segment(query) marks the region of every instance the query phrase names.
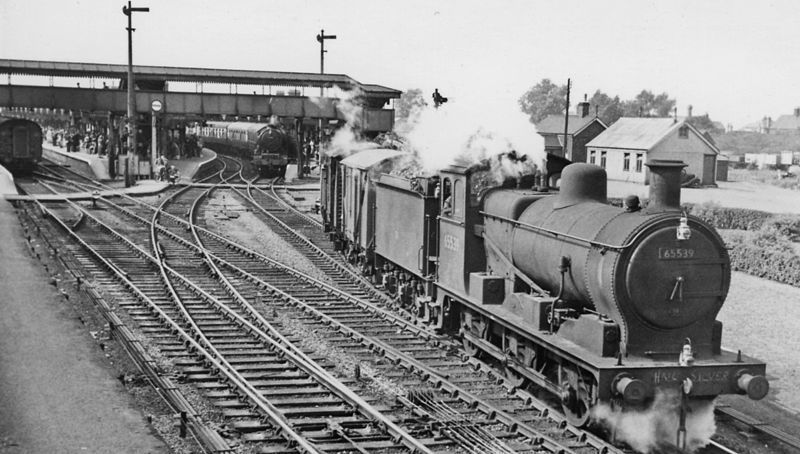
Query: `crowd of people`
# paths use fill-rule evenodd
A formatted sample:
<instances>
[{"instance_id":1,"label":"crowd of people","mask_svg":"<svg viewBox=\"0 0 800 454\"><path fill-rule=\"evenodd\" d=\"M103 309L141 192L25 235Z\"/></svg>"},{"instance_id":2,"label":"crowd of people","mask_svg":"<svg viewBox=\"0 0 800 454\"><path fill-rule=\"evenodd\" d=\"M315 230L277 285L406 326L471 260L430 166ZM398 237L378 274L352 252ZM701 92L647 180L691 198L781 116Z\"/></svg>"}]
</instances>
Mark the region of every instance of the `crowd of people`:
<instances>
[{"instance_id":1,"label":"crowd of people","mask_svg":"<svg viewBox=\"0 0 800 454\"><path fill-rule=\"evenodd\" d=\"M68 129L52 127L44 127L44 133L46 142L58 147L65 148L67 152L82 152L90 154L106 155L110 150L109 138L101 130L93 130L82 132L72 128ZM182 141L179 137L168 136L162 153L169 159L190 158L200 156L202 145L201 141L194 134L189 134ZM121 145L124 154L127 143L127 137L124 133L121 138ZM142 154L146 154L146 150L140 150Z\"/></svg>"},{"instance_id":2,"label":"crowd of people","mask_svg":"<svg viewBox=\"0 0 800 454\"><path fill-rule=\"evenodd\" d=\"M105 134L97 131L91 131L83 134L77 131L70 131L60 128L46 127L44 131L45 141L55 146L65 148L67 152L82 152L90 154L106 155L109 147L108 139Z\"/></svg>"}]
</instances>

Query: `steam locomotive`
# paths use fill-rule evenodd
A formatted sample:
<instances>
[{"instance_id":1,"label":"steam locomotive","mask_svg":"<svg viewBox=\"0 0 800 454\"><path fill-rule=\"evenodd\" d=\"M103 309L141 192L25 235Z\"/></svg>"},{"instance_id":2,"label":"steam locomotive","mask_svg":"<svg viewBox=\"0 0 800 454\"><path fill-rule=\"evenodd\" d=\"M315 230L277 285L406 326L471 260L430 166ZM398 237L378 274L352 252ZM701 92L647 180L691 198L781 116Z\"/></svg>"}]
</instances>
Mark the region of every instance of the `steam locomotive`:
<instances>
[{"instance_id":1,"label":"steam locomotive","mask_svg":"<svg viewBox=\"0 0 800 454\"><path fill-rule=\"evenodd\" d=\"M296 162L297 149L294 140L282 129L271 123L223 122L211 121L205 126L199 128L199 136L203 141L205 145L221 153L234 155L250 161L259 169L259 173L264 176L284 176L287 165Z\"/></svg>"},{"instance_id":2,"label":"steam locomotive","mask_svg":"<svg viewBox=\"0 0 800 454\"><path fill-rule=\"evenodd\" d=\"M498 364L515 386L534 384L557 396L569 422L579 427L589 423L593 407L603 403L622 410L648 408L659 393L672 393L686 402L707 402L721 394L746 394L752 399L762 399L769 389L764 362L721 348L722 325L716 318L729 290L731 267L726 247L717 232L704 221L680 210L681 161L648 161L651 194L645 207L631 196L623 209L608 204L606 170L593 164L575 163L548 170L547 175L530 175L504 180L485 165L453 165L432 176L407 176L395 170L407 156L398 150L374 149L327 161L323 170L321 194L323 219L332 237L353 263L390 293L422 323L460 338L467 353ZM546 182L560 180L560 190L555 193Z\"/></svg>"},{"instance_id":3,"label":"steam locomotive","mask_svg":"<svg viewBox=\"0 0 800 454\"><path fill-rule=\"evenodd\" d=\"M0 117L0 164L13 173L18 174L30 173L42 157L42 129L37 123L26 119L6 117Z\"/></svg>"}]
</instances>

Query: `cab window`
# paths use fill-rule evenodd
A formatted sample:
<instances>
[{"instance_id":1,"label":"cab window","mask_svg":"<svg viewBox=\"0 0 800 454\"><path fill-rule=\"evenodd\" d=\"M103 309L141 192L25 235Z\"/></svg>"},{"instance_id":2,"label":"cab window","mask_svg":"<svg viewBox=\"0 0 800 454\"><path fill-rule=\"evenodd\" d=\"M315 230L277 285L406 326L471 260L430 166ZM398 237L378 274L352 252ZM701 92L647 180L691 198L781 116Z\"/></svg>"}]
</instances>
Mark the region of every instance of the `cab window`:
<instances>
[{"instance_id":1,"label":"cab window","mask_svg":"<svg viewBox=\"0 0 800 454\"><path fill-rule=\"evenodd\" d=\"M457 218L463 218L463 210L464 190L464 183L460 180L455 180L453 184L453 193L451 201L452 208L453 212L453 216Z\"/></svg>"},{"instance_id":2,"label":"cab window","mask_svg":"<svg viewBox=\"0 0 800 454\"><path fill-rule=\"evenodd\" d=\"M450 217L453 215L452 202L452 184L450 178L445 178L443 182L441 195L442 205L441 213L443 216Z\"/></svg>"}]
</instances>

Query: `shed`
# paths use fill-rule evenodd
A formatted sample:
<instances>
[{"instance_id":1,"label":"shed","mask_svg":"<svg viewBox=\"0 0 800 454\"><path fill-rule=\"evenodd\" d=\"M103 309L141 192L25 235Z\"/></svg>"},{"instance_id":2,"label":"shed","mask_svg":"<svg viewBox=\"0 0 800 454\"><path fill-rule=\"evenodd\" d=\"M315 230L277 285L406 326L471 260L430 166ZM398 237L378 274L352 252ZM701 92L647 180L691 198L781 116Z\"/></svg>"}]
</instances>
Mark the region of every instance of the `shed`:
<instances>
[{"instance_id":1,"label":"shed","mask_svg":"<svg viewBox=\"0 0 800 454\"><path fill-rule=\"evenodd\" d=\"M605 167L609 179L648 184L648 172L643 163L652 159L680 160L687 163L686 173L694 174L700 180L702 185L715 185L716 160L720 150L689 123L671 118L622 118L587 144L587 162Z\"/></svg>"},{"instance_id":2,"label":"shed","mask_svg":"<svg viewBox=\"0 0 800 454\"><path fill-rule=\"evenodd\" d=\"M716 167L716 181L728 181L728 171L730 162L728 158L721 154L717 156Z\"/></svg>"}]
</instances>

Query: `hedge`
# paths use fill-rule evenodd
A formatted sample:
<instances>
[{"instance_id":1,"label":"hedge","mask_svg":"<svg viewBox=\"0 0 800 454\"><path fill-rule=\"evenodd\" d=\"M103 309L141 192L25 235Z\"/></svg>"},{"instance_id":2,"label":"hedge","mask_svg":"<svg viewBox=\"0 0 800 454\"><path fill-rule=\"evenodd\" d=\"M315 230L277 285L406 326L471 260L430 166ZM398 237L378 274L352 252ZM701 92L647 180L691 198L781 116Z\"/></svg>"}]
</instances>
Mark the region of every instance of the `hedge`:
<instances>
[{"instance_id":1,"label":"hedge","mask_svg":"<svg viewBox=\"0 0 800 454\"><path fill-rule=\"evenodd\" d=\"M759 230L766 222L775 220L778 216L771 213L751 209L723 207L716 203L712 202L707 202L700 204L681 204L690 213L702 219L718 229L755 230ZM781 217L782 221L776 221L786 224L788 229L794 228L800 236L800 217L792 216ZM623 207L623 198L609 198L608 203L615 206ZM642 200L642 205L646 208L647 200Z\"/></svg>"},{"instance_id":2,"label":"hedge","mask_svg":"<svg viewBox=\"0 0 800 454\"><path fill-rule=\"evenodd\" d=\"M701 204L691 204L685 205L690 213L702 219L718 229L755 230L759 229L775 216L774 214L757 210L738 208L723 207L715 203L705 203Z\"/></svg>"},{"instance_id":3,"label":"hedge","mask_svg":"<svg viewBox=\"0 0 800 454\"><path fill-rule=\"evenodd\" d=\"M721 232L724 240L730 248L729 253L733 270L745 272L752 275L795 286L800 288L800 258L792 246L791 240L775 229L768 226L761 230L753 232L735 231Z\"/></svg>"}]
</instances>

